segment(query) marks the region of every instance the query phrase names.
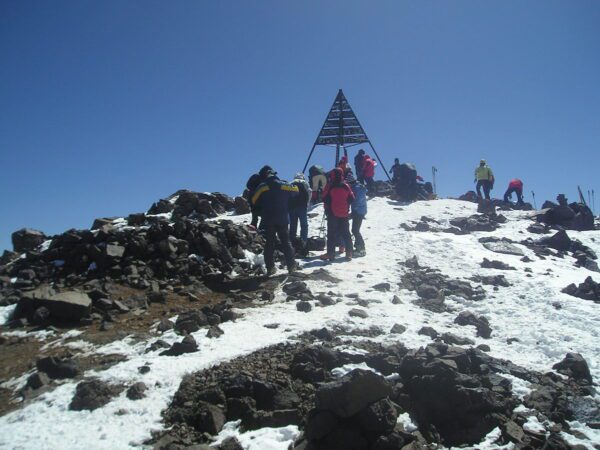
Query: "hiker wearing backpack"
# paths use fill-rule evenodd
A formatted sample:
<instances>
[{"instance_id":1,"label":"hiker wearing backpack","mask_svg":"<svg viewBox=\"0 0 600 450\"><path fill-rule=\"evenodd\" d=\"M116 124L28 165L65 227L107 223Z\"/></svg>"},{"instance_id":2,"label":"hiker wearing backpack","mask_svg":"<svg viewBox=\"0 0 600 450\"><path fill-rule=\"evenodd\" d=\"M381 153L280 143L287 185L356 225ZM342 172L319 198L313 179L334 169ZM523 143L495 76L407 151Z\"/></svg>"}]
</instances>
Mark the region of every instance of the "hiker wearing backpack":
<instances>
[{"instance_id":1,"label":"hiker wearing backpack","mask_svg":"<svg viewBox=\"0 0 600 450\"><path fill-rule=\"evenodd\" d=\"M407 202L414 202L417 198L417 180L421 177L418 177L416 168L413 164L407 163L398 164L395 175L396 179L395 185L397 194L400 201Z\"/></svg>"},{"instance_id":2,"label":"hiker wearing backpack","mask_svg":"<svg viewBox=\"0 0 600 450\"><path fill-rule=\"evenodd\" d=\"M268 276L276 272L274 260L274 254L276 243L276 237L280 240L288 271L293 272L296 268L293 249L290 242L288 229L289 223L289 204L291 199L299 194L298 188L279 179L276 172L266 165L259 173L263 181L257 188L252 198L252 204L260 209L266 230L266 241L264 251L264 257Z\"/></svg>"},{"instance_id":3,"label":"hiker wearing backpack","mask_svg":"<svg viewBox=\"0 0 600 450\"><path fill-rule=\"evenodd\" d=\"M358 181L349 173L346 178L346 181L351 188L354 195L354 199L351 204L351 212L352 224L351 231L354 238L354 256L365 256L366 254L364 240L360 231L363 221L367 213L367 198L366 196L367 190L364 184Z\"/></svg>"},{"instance_id":4,"label":"hiker wearing backpack","mask_svg":"<svg viewBox=\"0 0 600 450\"><path fill-rule=\"evenodd\" d=\"M306 255L306 251L308 236L308 222L307 211L311 196L311 190L305 178L303 173L300 172L295 175L294 179L290 185L298 187L299 195L296 196L290 199L290 238L293 243L296 239L298 223L300 221L300 238L302 253Z\"/></svg>"},{"instance_id":5,"label":"hiker wearing backpack","mask_svg":"<svg viewBox=\"0 0 600 450\"><path fill-rule=\"evenodd\" d=\"M312 165L309 170L309 184L312 189L312 198L311 200L313 204L318 204L321 200L322 193L327 183L327 178L322 167L316 165Z\"/></svg>"},{"instance_id":6,"label":"hiker wearing backpack","mask_svg":"<svg viewBox=\"0 0 600 450\"><path fill-rule=\"evenodd\" d=\"M252 198L258 186L261 182L261 178L259 174L254 174L247 180L246 188L242 195L248 202L250 206L252 217L250 226L257 228L260 215L259 210L252 202Z\"/></svg>"},{"instance_id":7,"label":"hiker wearing backpack","mask_svg":"<svg viewBox=\"0 0 600 450\"><path fill-rule=\"evenodd\" d=\"M482 198L481 192L481 188L483 188L484 194L486 199L490 200L490 192L493 188L494 182L494 175L490 167L489 167L484 159L482 159L479 166L475 170L475 176L476 188L477 194L480 199Z\"/></svg>"},{"instance_id":8,"label":"hiker wearing backpack","mask_svg":"<svg viewBox=\"0 0 600 450\"><path fill-rule=\"evenodd\" d=\"M524 205L523 196L523 182L519 179L512 179L509 183L508 187L504 195L504 202L509 203L512 198L512 194L515 193L517 198L517 205Z\"/></svg>"},{"instance_id":9,"label":"hiker wearing backpack","mask_svg":"<svg viewBox=\"0 0 600 450\"><path fill-rule=\"evenodd\" d=\"M343 171L338 167L333 170L330 174L329 181L323 193L323 200L327 217L327 251L320 259L332 261L335 257L335 248L339 241L345 246L346 260L351 260L353 255L352 246L352 240L349 228L349 213L350 205L354 200L354 195L352 190L344 180Z\"/></svg>"},{"instance_id":10,"label":"hiker wearing backpack","mask_svg":"<svg viewBox=\"0 0 600 450\"><path fill-rule=\"evenodd\" d=\"M363 174L366 185L369 190L371 190L374 184L374 178L375 168L377 164L369 155L365 155L363 166Z\"/></svg>"},{"instance_id":11,"label":"hiker wearing backpack","mask_svg":"<svg viewBox=\"0 0 600 450\"><path fill-rule=\"evenodd\" d=\"M363 149L360 149L354 159L354 162L356 174L356 178L359 182L363 183L364 181L363 169L364 164L365 152Z\"/></svg>"}]
</instances>

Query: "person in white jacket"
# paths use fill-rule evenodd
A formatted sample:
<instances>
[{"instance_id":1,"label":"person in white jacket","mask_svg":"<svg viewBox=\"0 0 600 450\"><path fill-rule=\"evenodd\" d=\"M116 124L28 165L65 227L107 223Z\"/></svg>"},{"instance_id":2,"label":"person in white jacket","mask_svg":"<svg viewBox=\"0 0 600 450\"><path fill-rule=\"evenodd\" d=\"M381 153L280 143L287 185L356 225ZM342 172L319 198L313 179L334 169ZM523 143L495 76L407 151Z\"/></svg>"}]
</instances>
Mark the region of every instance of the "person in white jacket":
<instances>
[{"instance_id":1,"label":"person in white jacket","mask_svg":"<svg viewBox=\"0 0 600 450\"><path fill-rule=\"evenodd\" d=\"M310 200L311 200L311 190L302 172L296 174L294 180L290 183L298 188L299 194L290 200L290 238L292 242L296 239L298 226L298 221L300 224L300 234L301 248L305 250L306 248L308 237L308 221L307 212Z\"/></svg>"}]
</instances>

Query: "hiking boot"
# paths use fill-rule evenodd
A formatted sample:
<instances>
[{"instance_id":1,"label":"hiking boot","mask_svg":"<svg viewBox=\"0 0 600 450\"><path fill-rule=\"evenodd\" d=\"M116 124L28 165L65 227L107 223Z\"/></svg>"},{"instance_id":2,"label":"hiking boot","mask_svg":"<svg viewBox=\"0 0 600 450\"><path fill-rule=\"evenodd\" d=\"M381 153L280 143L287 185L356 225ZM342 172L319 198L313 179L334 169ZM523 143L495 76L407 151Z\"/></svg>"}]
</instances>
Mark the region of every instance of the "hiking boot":
<instances>
[{"instance_id":1,"label":"hiking boot","mask_svg":"<svg viewBox=\"0 0 600 450\"><path fill-rule=\"evenodd\" d=\"M267 276L271 276L275 274L276 274L277 270L275 267L271 267L267 269Z\"/></svg>"},{"instance_id":2,"label":"hiking boot","mask_svg":"<svg viewBox=\"0 0 600 450\"><path fill-rule=\"evenodd\" d=\"M326 253L318 257L322 260L327 261L333 261L334 259L335 258L331 255L327 253Z\"/></svg>"},{"instance_id":3,"label":"hiking boot","mask_svg":"<svg viewBox=\"0 0 600 450\"><path fill-rule=\"evenodd\" d=\"M351 261L353 257L353 252L349 250L347 251L346 252L345 258L347 261Z\"/></svg>"},{"instance_id":4,"label":"hiking boot","mask_svg":"<svg viewBox=\"0 0 600 450\"><path fill-rule=\"evenodd\" d=\"M298 264L294 262L291 266L288 267L288 273L291 274L295 272L299 269Z\"/></svg>"},{"instance_id":5,"label":"hiking boot","mask_svg":"<svg viewBox=\"0 0 600 450\"><path fill-rule=\"evenodd\" d=\"M356 251L355 249L353 256L356 257L362 257L366 256L366 251L363 249L357 249Z\"/></svg>"}]
</instances>

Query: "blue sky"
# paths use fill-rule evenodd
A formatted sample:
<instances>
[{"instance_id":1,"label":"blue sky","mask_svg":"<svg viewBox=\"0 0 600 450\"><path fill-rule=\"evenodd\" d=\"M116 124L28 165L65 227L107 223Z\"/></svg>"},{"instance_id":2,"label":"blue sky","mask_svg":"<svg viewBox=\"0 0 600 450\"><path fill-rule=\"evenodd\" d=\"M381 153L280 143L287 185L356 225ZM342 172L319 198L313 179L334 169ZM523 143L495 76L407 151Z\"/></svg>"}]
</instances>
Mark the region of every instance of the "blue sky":
<instances>
[{"instance_id":1,"label":"blue sky","mask_svg":"<svg viewBox=\"0 0 600 450\"><path fill-rule=\"evenodd\" d=\"M415 163L420 172L429 177L432 164L438 167L438 190L442 196L456 196L472 188L473 170L480 158L486 158L497 175L495 195L501 196L510 178L523 178L527 195L535 189L538 204L562 191L575 200L577 183L585 190L600 187L596 182L600 158L600 2L592 1L326 1L85 1L0 1L0 248L11 248L10 232L27 225L51 234L90 226L95 217L123 215L148 209L151 203L181 188L239 194L248 176L267 162L287 179L300 170L338 89L342 88L380 155L389 166L394 157ZM316 161L329 166L334 158L330 150L318 149Z\"/></svg>"}]
</instances>

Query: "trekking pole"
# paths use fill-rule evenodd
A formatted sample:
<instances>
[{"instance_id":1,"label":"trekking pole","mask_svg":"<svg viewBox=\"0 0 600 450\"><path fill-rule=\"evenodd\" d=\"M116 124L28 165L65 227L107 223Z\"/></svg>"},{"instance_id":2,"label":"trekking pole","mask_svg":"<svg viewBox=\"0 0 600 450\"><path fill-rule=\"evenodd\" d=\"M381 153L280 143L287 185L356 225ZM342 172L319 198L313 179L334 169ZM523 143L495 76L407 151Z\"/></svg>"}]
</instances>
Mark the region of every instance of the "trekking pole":
<instances>
[{"instance_id":1,"label":"trekking pole","mask_svg":"<svg viewBox=\"0 0 600 450\"><path fill-rule=\"evenodd\" d=\"M595 213L595 192L593 188L592 190L592 211L594 215Z\"/></svg>"},{"instance_id":2,"label":"trekking pole","mask_svg":"<svg viewBox=\"0 0 600 450\"><path fill-rule=\"evenodd\" d=\"M537 207L535 195L534 191L532 190L531 192L533 200L534 206L534 207L537 211Z\"/></svg>"},{"instance_id":3,"label":"trekking pole","mask_svg":"<svg viewBox=\"0 0 600 450\"><path fill-rule=\"evenodd\" d=\"M437 169L435 166L432 166L432 172L433 190L434 194L438 195L437 194L436 177Z\"/></svg>"},{"instance_id":4,"label":"trekking pole","mask_svg":"<svg viewBox=\"0 0 600 450\"><path fill-rule=\"evenodd\" d=\"M587 195L588 193L588 205L591 205L592 204L591 199L591 192L588 188Z\"/></svg>"},{"instance_id":5,"label":"trekking pole","mask_svg":"<svg viewBox=\"0 0 600 450\"><path fill-rule=\"evenodd\" d=\"M324 236L324 225L323 227L325 215L325 211L323 211L322 220L319 229L319 238L325 237Z\"/></svg>"}]
</instances>

